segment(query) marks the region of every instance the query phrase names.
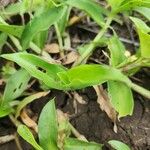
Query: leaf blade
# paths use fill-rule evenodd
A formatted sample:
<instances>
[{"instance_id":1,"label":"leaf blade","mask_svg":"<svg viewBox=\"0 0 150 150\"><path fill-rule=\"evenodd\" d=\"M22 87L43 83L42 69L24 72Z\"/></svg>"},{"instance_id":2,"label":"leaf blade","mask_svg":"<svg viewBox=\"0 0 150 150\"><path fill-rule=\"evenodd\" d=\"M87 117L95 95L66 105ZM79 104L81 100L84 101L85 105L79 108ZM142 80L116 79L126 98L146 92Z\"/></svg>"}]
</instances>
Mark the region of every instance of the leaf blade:
<instances>
[{"instance_id":1,"label":"leaf blade","mask_svg":"<svg viewBox=\"0 0 150 150\"><path fill-rule=\"evenodd\" d=\"M29 129L30 128L28 128L24 125L19 125L19 128L18 126L17 131L21 137L29 143L37 150L43 150L43 148L38 145L34 138L34 137Z\"/></svg>"},{"instance_id":2,"label":"leaf blade","mask_svg":"<svg viewBox=\"0 0 150 150\"><path fill-rule=\"evenodd\" d=\"M57 122L57 117L55 105L54 99L52 100L50 100L44 107L40 115L38 123L39 138L40 144L44 149L44 150L48 150L51 149L56 150L58 149L57 144L58 129Z\"/></svg>"}]
</instances>

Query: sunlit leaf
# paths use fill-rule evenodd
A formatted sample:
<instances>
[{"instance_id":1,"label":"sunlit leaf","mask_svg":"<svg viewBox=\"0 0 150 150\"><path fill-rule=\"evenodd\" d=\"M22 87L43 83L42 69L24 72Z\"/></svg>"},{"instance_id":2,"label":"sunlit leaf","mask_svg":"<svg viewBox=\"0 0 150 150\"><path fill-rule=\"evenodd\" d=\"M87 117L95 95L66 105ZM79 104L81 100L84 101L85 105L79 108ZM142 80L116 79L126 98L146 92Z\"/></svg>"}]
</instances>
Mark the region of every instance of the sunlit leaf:
<instances>
[{"instance_id":1,"label":"sunlit leaf","mask_svg":"<svg viewBox=\"0 0 150 150\"><path fill-rule=\"evenodd\" d=\"M50 100L44 107L40 115L38 123L38 132L40 144L43 148L44 150L48 150L53 149L51 150L56 150L58 149L57 145L58 129L57 115L55 105L54 99L52 100Z\"/></svg>"},{"instance_id":2,"label":"sunlit leaf","mask_svg":"<svg viewBox=\"0 0 150 150\"><path fill-rule=\"evenodd\" d=\"M132 115L134 106L134 102L132 92L130 88L126 85L124 83L112 81L109 81L108 84L108 91L110 99L111 102L113 106L118 113L118 117L120 117L118 118L123 117L128 115Z\"/></svg>"},{"instance_id":3,"label":"sunlit leaf","mask_svg":"<svg viewBox=\"0 0 150 150\"><path fill-rule=\"evenodd\" d=\"M102 150L102 147L103 145L92 142L87 142L83 141L73 138L68 138L65 140L64 149L65 150Z\"/></svg>"},{"instance_id":4,"label":"sunlit leaf","mask_svg":"<svg viewBox=\"0 0 150 150\"><path fill-rule=\"evenodd\" d=\"M140 40L140 44L141 56L145 58L150 58L150 41L149 43L150 39L150 35L141 31L142 30L138 30Z\"/></svg>"},{"instance_id":5,"label":"sunlit leaf","mask_svg":"<svg viewBox=\"0 0 150 150\"><path fill-rule=\"evenodd\" d=\"M130 17L130 18L134 23L137 28L138 29L139 29L144 32L146 33L150 32L150 27L145 24L145 22L138 18L134 17Z\"/></svg>"},{"instance_id":6,"label":"sunlit leaf","mask_svg":"<svg viewBox=\"0 0 150 150\"><path fill-rule=\"evenodd\" d=\"M65 72L62 72L58 73L58 74L62 81L63 80L65 84L69 84L67 85L72 89L80 89L89 86L101 84L107 81L112 80L119 81L127 83L131 82L129 80L129 79L118 70L114 68L104 65L83 65L76 67L72 68L69 70Z\"/></svg>"},{"instance_id":7,"label":"sunlit leaf","mask_svg":"<svg viewBox=\"0 0 150 150\"><path fill-rule=\"evenodd\" d=\"M108 143L116 150L131 150L125 143L115 140L110 140Z\"/></svg>"},{"instance_id":8,"label":"sunlit leaf","mask_svg":"<svg viewBox=\"0 0 150 150\"><path fill-rule=\"evenodd\" d=\"M35 140L33 135L31 131L30 132L29 128L24 125L19 125L18 129L17 130L18 134L25 140L29 143L37 150L43 150L43 148L39 146Z\"/></svg>"}]
</instances>

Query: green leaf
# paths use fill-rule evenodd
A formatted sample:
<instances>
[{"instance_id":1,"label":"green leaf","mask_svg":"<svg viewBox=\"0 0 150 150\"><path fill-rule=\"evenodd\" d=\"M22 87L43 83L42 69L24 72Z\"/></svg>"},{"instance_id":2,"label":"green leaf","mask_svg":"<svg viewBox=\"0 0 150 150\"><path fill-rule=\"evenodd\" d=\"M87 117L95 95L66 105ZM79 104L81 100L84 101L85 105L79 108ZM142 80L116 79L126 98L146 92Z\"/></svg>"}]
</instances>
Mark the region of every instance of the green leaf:
<instances>
[{"instance_id":1,"label":"green leaf","mask_svg":"<svg viewBox=\"0 0 150 150\"><path fill-rule=\"evenodd\" d=\"M84 88L88 86L96 85L101 84L107 81L111 80L120 81L125 83L130 84L130 80L118 70L114 68L110 67L106 65L83 65L79 66L72 68L69 70L65 72L62 72L58 73L58 74L62 81L66 84L72 89L79 89Z\"/></svg>"},{"instance_id":2,"label":"green leaf","mask_svg":"<svg viewBox=\"0 0 150 150\"><path fill-rule=\"evenodd\" d=\"M130 17L130 18L135 24L137 28L138 34L139 34L140 44L141 56L145 58L150 58L150 52L149 48L150 46L150 42L147 41L150 41L150 35L148 33L150 32L150 28L141 20L137 18L133 17Z\"/></svg>"},{"instance_id":3,"label":"green leaf","mask_svg":"<svg viewBox=\"0 0 150 150\"><path fill-rule=\"evenodd\" d=\"M66 27L67 27L68 23L69 15L70 15L70 11L71 9L69 7L65 6L64 8L65 12L62 17L58 22L58 27L61 34L62 36L64 32Z\"/></svg>"},{"instance_id":4,"label":"green leaf","mask_svg":"<svg viewBox=\"0 0 150 150\"><path fill-rule=\"evenodd\" d=\"M4 117L8 115L12 112L13 112L13 109L8 105L1 105L0 103L0 118Z\"/></svg>"},{"instance_id":5,"label":"green leaf","mask_svg":"<svg viewBox=\"0 0 150 150\"><path fill-rule=\"evenodd\" d=\"M130 88L126 85L124 83L112 81L109 81L108 84L108 91L111 103L112 103L112 105L118 113L118 116L119 118L122 117L129 115L132 115L134 106L134 102L132 92Z\"/></svg>"},{"instance_id":6,"label":"green leaf","mask_svg":"<svg viewBox=\"0 0 150 150\"><path fill-rule=\"evenodd\" d=\"M141 56L145 58L150 58L150 41L149 43L150 39L150 35L141 31L142 30L138 30L140 40L140 44Z\"/></svg>"},{"instance_id":7,"label":"green leaf","mask_svg":"<svg viewBox=\"0 0 150 150\"><path fill-rule=\"evenodd\" d=\"M139 29L144 32L146 33L150 32L150 27L148 27L145 23L145 22L138 18L134 17L130 17L130 18L134 23L135 24L137 29Z\"/></svg>"},{"instance_id":8,"label":"green leaf","mask_svg":"<svg viewBox=\"0 0 150 150\"><path fill-rule=\"evenodd\" d=\"M3 97L3 103L7 103L15 99L20 96L27 87L28 83L30 79L30 76L28 72L24 69L20 69L20 70L16 72L8 79L5 89Z\"/></svg>"},{"instance_id":9,"label":"green leaf","mask_svg":"<svg viewBox=\"0 0 150 150\"><path fill-rule=\"evenodd\" d=\"M41 47L41 50L44 48L47 37L48 33L48 30L44 31L42 31L38 33L37 34L34 38L33 41L40 49Z\"/></svg>"},{"instance_id":10,"label":"green leaf","mask_svg":"<svg viewBox=\"0 0 150 150\"><path fill-rule=\"evenodd\" d=\"M2 49L2 48L6 42L7 40L7 34L3 33L1 33L0 36L0 54Z\"/></svg>"},{"instance_id":11,"label":"green leaf","mask_svg":"<svg viewBox=\"0 0 150 150\"><path fill-rule=\"evenodd\" d=\"M21 110L28 104L35 100L40 98L41 97L42 97L48 94L50 92L38 92L38 93L31 95L23 99L19 104L16 110L15 118L19 117Z\"/></svg>"},{"instance_id":12,"label":"green leaf","mask_svg":"<svg viewBox=\"0 0 150 150\"><path fill-rule=\"evenodd\" d=\"M2 31L3 32L17 37L20 38L24 28L23 26L11 25L4 24L0 23L0 31Z\"/></svg>"},{"instance_id":13,"label":"green leaf","mask_svg":"<svg viewBox=\"0 0 150 150\"><path fill-rule=\"evenodd\" d=\"M112 147L113 148L116 150L131 150L125 143L115 140L111 140L108 142Z\"/></svg>"},{"instance_id":14,"label":"green leaf","mask_svg":"<svg viewBox=\"0 0 150 150\"><path fill-rule=\"evenodd\" d=\"M45 150L50 150L50 149L54 150L58 150L57 144L58 130L57 114L56 111L54 99L52 100L50 100L44 107L40 115L38 123L38 132L40 144L43 148Z\"/></svg>"},{"instance_id":15,"label":"green leaf","mask_svg":"<svg viewBox=\"0 0 150 150\"><path fill-rule=\"evenodd\" d=\"M134 9L136 11L141 14L150 21L150 8L142 7L138 7Z\"/></svg>"},{"instance_id":16,"label":"green leaf","mask_svg":"<svg viewBox=\"0 0 150 150\"><path fill-rule=\"evenodd\" d=\"M65 150L102 150L102 147L103 145L92 142L87 142L83 141L73 138L68 138L65 140L64 149Z\"/></svg>"},{"instance_id":17,"label":"green leaf","mask_svg":"<svg viewBox=\"0 0 150 150\"><path fill-rule=\"evenodd\" d=\"M94 20L101 26L105 25L104 24L103 14L107 14L107 11L102 7L98 4L96 3L92 0L79 0L81 1L73 0L68 0L65 2L69 5L80 9L83 10L89 14L93 20Z\"/></svg>"},{"instance_id":18,"label":"green leaf","mask_svg":"<svg viewBox=\"0 0 150 150\"><path fill-rule=\"evenodd\" d=\"M117 36L116 34L115 36L114 36L109 39L108 46L109 49L111 54L110 63L112 66L116 66L123 62L126 58L125 53L125 48L123 44L121 42Z\"/></svg>"},{"instance_id":19,"label":"green leaf","mask_svg":"<svg viewBox=\"0 0 150 150\"><path fill-rule=\"evenodd\" d=\"M28 47L30 42L33 38L38 32L47 30L50 26L57 22L62 16L64 13L64 8L62 7L58 7L56 8L52 8L36 17L30 22L27 25L24 30L22 34L21 41L21 42L23 49L29 48Z\"/></svg>"},{"instance_id":20,"label":"green leaf","mask_svg":"<svg viewBox=\"0 0 150 150\"><path fill-rule=\"evenodd\" d=\"M25 140L29 143L37 150L43 150L43 148L39 146L35 140L33 135L29 129L29 128L24 125L19 125L18 129L17 130L18 134Z\"/></svg>"},{"instance_id":21,"label":"green leaf","mask_svg":"<svg viewBox=\"0 0 150 150\"><path fill-rule=\"evenodd\" d=\"M35 55L26 53L17 53L13 54L8 54L2 55L2 57L15 62L19 65L24 68L34 77L44 82L48 87L56 89L61 89L58 76L57 75L58 71L59 72L67 70L62 66L54 64L51 64L47 62L41 58Z\"/></svg>"},{"instance_id":22,"label":"green leaf","mask_svg":"<svg viewBox=\"0 0 150 150\"><path fill-rule=\"evenodd\" d=\"M150 1L148 0L124 0L118 8L118 9L115 10L115 13L126 11L132 10L133 9L137 7L146 7L150 8Z\"/></svg>"},{"instance_id":23,"label":"green leaf","mask_svg":"<svg viewBox=\"0 0 150 150\"><path fill-rule=\"evenodd\" d=\"M118 7L119 9L119 7L124 0L107 0L108 3L111 7L113 11L117 9Z\"/></svg>"}]
</instances>

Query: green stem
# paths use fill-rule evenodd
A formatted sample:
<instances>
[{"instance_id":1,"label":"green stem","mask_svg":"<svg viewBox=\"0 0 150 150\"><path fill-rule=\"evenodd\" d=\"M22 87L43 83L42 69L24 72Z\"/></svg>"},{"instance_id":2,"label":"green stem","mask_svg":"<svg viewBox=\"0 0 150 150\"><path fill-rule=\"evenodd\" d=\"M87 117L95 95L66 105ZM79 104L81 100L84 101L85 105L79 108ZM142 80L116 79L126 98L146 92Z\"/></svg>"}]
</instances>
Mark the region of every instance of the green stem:
<instances>
[{"instance_id":1,"label":"green stem","mask_svg":"<svg viewBox=\"0 0 150 150\"><path fill-rule=\"evenodd\" d=\"M81 55L73 65L74 66L80 65L82 63L90 56L96 46L94 43L98 43L99 41L102 37L110 25L113 19L113 17L114 16L110 15L107 20L105 25L97 35L95 38L85 51L82 55L82 57Z\"/></svg>"},{"instance_id":2,"label":"green stem","mask_svg":"<svg viewBox=\"0 0 150 150\"><path fill-rule=\"evenodd\" d=\"M131 82L129 86L135 91L142 95L150 100L150 91L136 84Z\"/></svg>"},{"instance_id":3,"label":"green stem","mask_svg":"<svg viewBox=\"0 0 150 150\"><path fill-rule=\"evenodd\" d=\"M55 28L58 40L60 49L60 55L63 60L64 58L64 52L63 48L64 48L63 46L63 42L61 34L58 27L58 24L55 24Z\"/></svg>"}]
</instances>

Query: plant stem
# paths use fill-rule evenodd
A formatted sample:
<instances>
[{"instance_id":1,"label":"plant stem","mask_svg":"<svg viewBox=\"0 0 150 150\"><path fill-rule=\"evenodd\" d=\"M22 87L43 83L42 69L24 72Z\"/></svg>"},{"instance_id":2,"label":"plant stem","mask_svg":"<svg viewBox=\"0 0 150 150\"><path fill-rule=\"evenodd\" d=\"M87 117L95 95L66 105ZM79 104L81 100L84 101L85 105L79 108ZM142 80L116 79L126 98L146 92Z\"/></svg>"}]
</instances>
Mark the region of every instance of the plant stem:
<instances>
[{"instance_id":1,"label":"plant stem","mask_svg":"<svg viewBox=\"0 0 150 150\"><path fill-rule=\"evenodd\" d=\"M88 47L85 51L77 60L73 65L74 66L80 65L82 63L89 57L96 46L94 43L98 43L99 41L102 37L110 25L113 19L113 17L114 16L110 15L107 20L105 25L97 35L92 42L93 43L90 43Z\"/></svg>"},{"instance_id":2,"label":"plant stem","mask_svg":"<svg viewBox=\"0 0 150 150\"><path fill-rule=\"evenodd\" d=\"M58 40L60 49L60 55L63 60L64 58L64 51L63 48L64 50L63 43L63 42L61 34L58 27L58 24L55 24L55 28Z\"/></svg>"},{"instance_id":3,"label":"plant stem","mask_svg":"<svg viewBox=\"0 0 150 150\"><path fill-rule=\"evenodd\" d=\"M131 82L129 86L135 91L142 95L150 100L150 91L136 84Z\"/></svg>"}]
</instances>

